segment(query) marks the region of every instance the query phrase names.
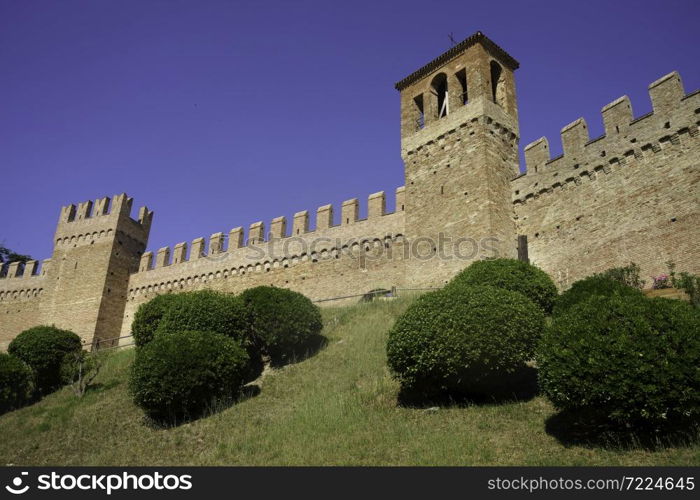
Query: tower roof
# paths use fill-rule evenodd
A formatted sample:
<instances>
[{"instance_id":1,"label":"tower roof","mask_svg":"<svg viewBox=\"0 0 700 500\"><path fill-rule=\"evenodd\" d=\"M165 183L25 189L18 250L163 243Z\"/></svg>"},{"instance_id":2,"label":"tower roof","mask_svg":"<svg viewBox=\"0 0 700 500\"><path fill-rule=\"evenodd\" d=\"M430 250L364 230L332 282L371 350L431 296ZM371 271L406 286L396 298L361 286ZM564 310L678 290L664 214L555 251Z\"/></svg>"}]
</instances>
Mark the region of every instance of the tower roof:
<instances>
[{"instance_id":1,"label":"tower roof","mask_svg":"<svg viewBox=\"0 0 700 500\"><path fill-rule=\"evenodd\" d=\"M485 49L499 58L509 69L514 70L519 67L519 63L504 50L486 36L480 31L477 32L465 39L405 78L395 84L396 90L402 90L411 84L443 65L463 51L479 42Z\"/></svg>"}]
</instances>

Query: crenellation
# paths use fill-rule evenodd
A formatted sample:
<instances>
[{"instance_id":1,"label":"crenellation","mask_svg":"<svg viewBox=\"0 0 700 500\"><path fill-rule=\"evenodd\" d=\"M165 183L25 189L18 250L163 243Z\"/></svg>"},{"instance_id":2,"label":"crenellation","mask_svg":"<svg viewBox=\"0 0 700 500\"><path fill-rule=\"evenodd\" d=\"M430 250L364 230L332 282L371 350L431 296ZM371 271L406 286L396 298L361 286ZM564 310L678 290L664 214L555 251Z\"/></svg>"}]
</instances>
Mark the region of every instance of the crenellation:
<instances>
[{"instance_id":1,"label":"crenellation","mask_svg":"<svg viewBox=\"0 0 700 500\"><path fill-rule=\"evenodd\" d=\"M257 245L265 242L264 224L261 220L250 225L248 235L248 246L253 245Z\"/></svg>"},{"instance_id":2,"label":"crenellation","mask_svg":"<svg viewBox=\"0 0 700 500\"><path fill-rule=\"evenodd\" d=\"M244 245L244 230L240 227L230 230L228 248L224 250L224 238L222 233L215 233L210 237L208 257L220 253L224 254L221 259L231 263L246 262L245 268L252 266L253 270L258 267L272 269L289 267L292 258L302 261L336 257L328 243L344 237L353 238L370 234L377 231L392 235L397 223L403 220L405 188L403 186L396 189L396 212L386 213L384 191L370 195L368 213L374 221L358 218L359 204L357 198L344 202L345 220L339 225L330 225L323 230L323 224L313 231L308 232L308 212L304 211L295 213L296 228L300 231L305 227L306 233L286 235L286 217L278 217L272 220L267 242L264 237L264 224L260 221L250 225L248 245ZM205 248L204 238L199 238L193 241L193 252L189 259L186 258L187 246L184 242L175 245L169 265L139 265L137 272L152 271L165 267L171 267L177 264L192 263L183 269L192 269L192 266L207 266L210 259L205 259L198 263L194 263L203 255L196 248ZM250 264L250 246L256 246L270 256L269 260ZM319 208L320 215L331 223L332 205L326 205ZM313 246L317 251L294 255L295 248ZM345 234L345 229L357 224L357 229L350 234ZM283 260L278 259L279 252L285 253ZM295 237L295 241L285 241L291 236Z\"/></svg>"},{"instance_id":3,"label":"crenellation","mask_svg":"<svg viewBox=\"0 0 700 500\"><path fill-rule=\"evenodd\" d=\"M557 278L557 284L563 288L585 275L633 262L641 266L643 276L663 272L668 259L690 272L697 272L696 242L700 240L700 201L696 191L678 188L700 184L700 171L693 165L700 152L700 134L695 111L700 105L700 98L696 92L684 96L680 79L675 72L650 85L650 93L654 107L654 111L634 119L629 99L624 96L602 108L605 136L585 144L582 152L573 161L568 151L560 158L549 161L546 172L533 172L528 164L527 174L512 181L514 210L519 234L529 235L529 255L533 262Z\"/></svg>"},{"instance_id":4,"label":"crenellation","mask_svg":"<svg viewBox=\"0 0 700 500\"><path fill-rule=\"evenodd\" d=\"M563 155L573 161L575 161L582 155L584 147L589 141L589 136L586 123L584 118L580 118L565 126L561 131L561 138L563 151Z\"/></svg>"},{"instance_id":5,"label":"crenellation","mask_svg":"<svg viewBox=\"0 0 700 500\"><path fill-rule=\"evenodd\" d=\"M174 265L186 262L187 258L187 250L188 246L186 242L179 242L174 247L172 258L172 264Z\"/></svg>"},{"instance_id":6,"label":"crenellation","mask_svg":"<svg viewBox=\"0 0 700 500\"><path fill-rule=\"evenodd\" d=\"M613 137L617 134L625 134L628 130L633 119L633 113L631 104L629 98L625 95L608 104L602 108L601 112L603 120L605 133L600 139L606 136Z\"/></svg>"},{"instance_id":7,"label":"crenellation","mask_svg":"<svg viewBox=\"0 0 700 500\"><path fill-rule=\"evenodd\" d=\"M7 267L7 278L15 278L20 277L21 263L22 262L11 262Z\"/></svg>"},{"instance_id":8,"label":"crenellation","mask_svg":"<svg viewBox=\"0 0 700 500\"><path fill-rule=\"evenodd\" d=\"M668 115L679 108L681 100L685 97L685 94L680 76L676 71L674 71L662 77L649 85L649 93L652 101L653 113L659 115Z\"/></svg>"},{"instance_id":9,"label":"crenellation","mask_svg":"<svg viewBox=\"0 0 700 500\"><path fill-rule=\"evenodd\" d=\"M309 229L309 215L308 211L304 210L294 214L293 225L293 236L301 235L307 233Z\"/></svg>"},{"instance_id":10,"label":"crenellation","mask_svg":"<svg viewBox=\"0 0 700 500\"><path fill-rule=\"evenodd\" d=\"M37 273L38 263L36 260L28 260L25 264L24 266L23 277L26 278L34 277Z\"/></svg>"},{"instance_id":11,"label":"crenellation","mask_svg":"<svg viewBox=\"0 0 700 500\"><path fill-rule=\"evenodd\" d=\"M170 247L162 247L157 252L155 264L155 268L160 268L165 267L170 265Z\"/></svg>"},{"instance_id":12,"label":"crenellation","mask_svg":"<svg viewBox=\"0 0 700 500\"><path fill-rule=\"evenodd\" d=\"M145 206L139 207L139 209L137 222L147 230L149 230L152 223L153 217L153 211L151 211Z\"/></svg>"},{"instance_id":13,"label":"crenellation","mask_svg":"<svg viewBox=\"0 0 700 500\"><path fill-rule=\"evenodd\" d=\"M107 215L108 213L110 201L110 197L102 197L95 200L93 207L93 216L100 216Z\"/></svg>"},{"instance_id":14,"label":"crenellation","mask_svg":"<svg viewBox=\"0 0 700 500\"><path fill-rule=\"evenodd\" d=\"M143 253L140 259L139 268L139 272L144 272L149 270L152 268L153 260L153 252L148 251Z\"/></svg>"},{"instance_id":15,"label":"crenellation","mask_svg":"<svg viewBox=\"0 0 700 500\"><path fill-rule=\"evenodd\" d=\"M368 218L373 218L382 216L386 215L386 199L384 191L380 191L369 195L368 200Z\"/></svg>"},{"instance_id":16,"label":"crenellation","mask_svg":"<svg viewBox=\"0 0 700 500\"><path fill-rule=\"evenodd\" d=\"M357 197L349 200L344 201L341 208L341 225L353 224L358 221L359 215L359 203ZM332 219L331 222L332 225Z\"/></svg>"},{"instance_id":17,"label":"crenellation","mask_svg":"<svg viewBox=\"0 0 700 500\"><path fill-rule=\"evenodd\" d=\"M677 90L664 93L673 95L675 107L669 108L662 115L654 111L633 119L631 103L626 95L603 107L602 116L607 132L595 140L586 142L582 148L574 147L575 154L571 152L572 148L565 148L565 153L545 163L546 168L530 168L538 160L530 160L532 148L536 150L539 140L532 143L525 149L526 165L526 174L513 179L511 183L513 190L513 203L521 204L530 199L529 194L538 195L543 185L552 186L558 176L574 173L580 185L580 169L582 165L601 163L611 165L613 170L618 166L627 165L632 161L649 161L653 155L663 152L665 145L672 146L680 143L683 135L693 142L698 133L698 125L693 119L694 110L700 103L700 94L695 92L678 99L677 91L680 79L675 72L662 78L650 86L652 89L667 86ZM577 129L580 134L573 142L579 146L588 133L582 129L583 119L573 122L562 130L562 143L566 142L564 136L570 134L572 129Z\"/></svg>"},{"instance_id":18,"label":"crenellation","mask_svg":"<svg viewBox=\"0 0 700 500\"><path fill-rule=\"evenodd\" d=\"M235 250L244 246L244 229L241 227L237 227L232 229L231 229L229 233L229 237L228 252Z\"/></svg>"},{"instance_id":19,"label":"crenellation","mask_svg":"<svg viewBox=\"0 0 700 500\"><path fill-rule=\"evenodd\" d=\"M224 252L224 236L222 232L218 232L211 235L209 241L209 250L208 255L213 255L218 254Z\"/></svg>"},{"instance_id":20,"label":"crenellation","mask_svg":"<svg viewBox=\"0 0 700 500\"><path fill-rule=\"evenodd\" d=\"M322 231L328 229L333 226L333 207L331 204L327 204L318 208L317 210L316 227L316 231Z\"/></svg>"},{"instance_id":21,"label":"crenellation","mask_svg":"<svg viewBox=\"0 0 700 500\"><path fill-rule=\"evenodd\" d=\"M121 215L123 214L128 216L130 215L133 203L133 198L128 197L125 192L117 195L115 195L112 199L110 215Z\"/></svg>"},{"instance_id":22,"label":"crenellation","mask_svg":"<svg viewBox=\"0 0 700 500\"><path fill-rule=\"evenodd\" d=\"M189 261L193 261L199 259L205 255L204 250L205 252L205 241L203 237L200 237L193 240L191 244L191 249L189 259Z\"/></svg>"},{"instance_id":23,"label":"crenellation","mask_svg":"<svg viewBox=\"0 0 700 500\"><path fill-rule=\"evenodd\" d=\"M89 200L89 201L79 203L77 209L76 216L77 220L87 219L91 217L92 213L93 202Z\"/></svg>"},{"instance_id":24,"label":"crenellation","mask_svg":"<svg viewBox=\"0 0 700 500\"><path fill-rule=\"evenodd\" d=\"M287 229L286 231L287 221L285 216L275 217L271 222L270 227L269 239L281 239L287 237Z\"/></svg>"},{"instance_id":25,"label":"crenellation","mask_svg":"<svg viewBox=\"0 0 700 500\"><path fill-rule=\"evenodd\" d=\"M526 165L526 171L531 172L536 172L541 171L544 166L550 161L550 153L548 141L545 136L531 143L524 148L524 152Z\"/></svg>"},{"instance_id":26,"label":"crenellation","mask_svg":"<svg viewBox=\"0 0 700 500\"><path fill-rule=\"evenodd\" d=\"M278 281L288 273L301 273L305 277L307 266L317 266L327 262L342 261L344 266L351 265L358 257L359 242L355 242L351 248L333 245L320 247L309 254L305 253L290 255L280 259L261 258L254 261L248 261L244 266L225 260L203 261L207 265L198 269L187 267L178 270L171 267L162 268L146 274L133 274L129 284L128 297L129 302L136 301L140 296L139 303L153 294L173 290L185 290L196 289L204 285L213 286L216 282L220 288L225 290L238 289L245 285L245 280L270 272L280 272L270 277ZM365 238L360 241L366 251L370 252L403 245L404 241L403 234L390 232L381 238ZM130 305L131 310L135 307Z\"/></svg>"},{"instance_id":27,"label":"crenellation","mask_svg":"<svg viewBox=\"0 0 700 500\"><path fill-rule=\"evenodd\" d=\"M75 219L76 207L73 203L65 206L64 205L61 209L59 222L68 223L66 222L71 222Z\"/></svg>"}]
</instances>

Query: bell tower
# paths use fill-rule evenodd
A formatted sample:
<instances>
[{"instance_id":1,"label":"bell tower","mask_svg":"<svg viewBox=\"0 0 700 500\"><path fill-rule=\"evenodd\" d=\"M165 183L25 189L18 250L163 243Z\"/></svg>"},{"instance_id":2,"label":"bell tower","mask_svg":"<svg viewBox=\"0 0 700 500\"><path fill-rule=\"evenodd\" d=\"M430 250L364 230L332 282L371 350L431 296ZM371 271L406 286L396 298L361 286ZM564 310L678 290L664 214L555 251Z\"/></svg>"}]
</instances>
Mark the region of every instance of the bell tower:
<instances>
[{"instance_id":1,"label":"bell tower","mask_svg":"<svg viewBox=\"0 0 700 500\"><path fill-rule=\"evenodd\" d=\"M406 237L411 245L411 255L407 262L407 283L414 285L439 287L474 260L489 257L516 257L516 238L510 181L518 174L518 149L519 132L514 75L519 63L483 34L477 32L396 84L401 100L401 152L405 168Z\"/></svg>"}]
</instances>

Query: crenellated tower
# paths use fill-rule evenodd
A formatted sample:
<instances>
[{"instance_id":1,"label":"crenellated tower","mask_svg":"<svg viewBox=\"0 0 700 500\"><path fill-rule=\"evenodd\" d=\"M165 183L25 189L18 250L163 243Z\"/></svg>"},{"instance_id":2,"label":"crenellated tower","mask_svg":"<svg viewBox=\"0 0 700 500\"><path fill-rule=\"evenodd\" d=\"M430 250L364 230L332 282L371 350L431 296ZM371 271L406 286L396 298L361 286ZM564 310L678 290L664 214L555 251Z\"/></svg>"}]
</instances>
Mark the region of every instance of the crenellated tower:
<instances>
[{"instance_id":1,"label":"crenellated tower","mask_svg":"<svg viewBox=\"0 0 700 500\"><path fill-rule=\"evenodd\" d=\"M137 221L130 217L133 200L124 194L114 196L62 207L54 239L54 249L46 274L47 300L42 305L43 322L72 330L79 334L84 341L93 343L113 338L120 331L130 274L137 271L140 258L146 247L153 214L145 207L140 208ZM113 342L104 342L102 347Z\"/></svg>"},{"instance_id":2,"label":"crenellated tower","mask_svg":"<svg viewBox=\"0 0 700 500\"><path fill-rule=\"evenodd\" d=\"M412 256L407 265L407 281L413 285L440 286L469 264L469 260L497 255L511 257L516 256L516 237L512 209L510 180L518 174L518 148L519 130L514 75L519 63L484 35L477 32L396 84L401 96L401 153L405 165L406 209L406 234L412 245Z\"/></svg>"}]
</instances>

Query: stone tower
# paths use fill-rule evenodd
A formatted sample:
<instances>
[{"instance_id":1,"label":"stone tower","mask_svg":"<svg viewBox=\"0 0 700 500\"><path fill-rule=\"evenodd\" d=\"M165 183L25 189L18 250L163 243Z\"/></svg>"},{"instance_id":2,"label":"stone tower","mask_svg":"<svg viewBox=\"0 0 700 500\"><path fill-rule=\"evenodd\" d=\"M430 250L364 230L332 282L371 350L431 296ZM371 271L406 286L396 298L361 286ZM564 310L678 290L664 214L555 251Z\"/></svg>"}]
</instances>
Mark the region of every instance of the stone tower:
<instances>
[{"instance_id":1,"label":"stone tower","mask_svg":"<svg viewBox=\"0 0 700 500\"><path fill-rule=\"evenodd\" d=\"M406 274L408 285L440 286L475 259L493 256L515 257L517 252L510 181L518 174L518 148L519 131L514 76L519 63L484 35L477 32L396 84L401 96L401 152L405 167L406 236L411 244L412 255L407 264Z\"/></svg>"},{"instance_id":2,"label":"stone tower","mask_svg":"<svg viewBox=\"0 0 700 500\"><path fill-rule=\"evenodd\" d=\"M107 197L62 208L54 240L54 248L45 277L49 299L41 306L44 323L73 330L86 342L96 343L117 336L121 326L130 274L137 271L140 258L146 247L153 213L143 206L139 211L138 220L133 220L130 216L133 200L124 193L111 198ZM100 347L111 345L117 341L101 342Z\"/></svg>"}]
</instances>

